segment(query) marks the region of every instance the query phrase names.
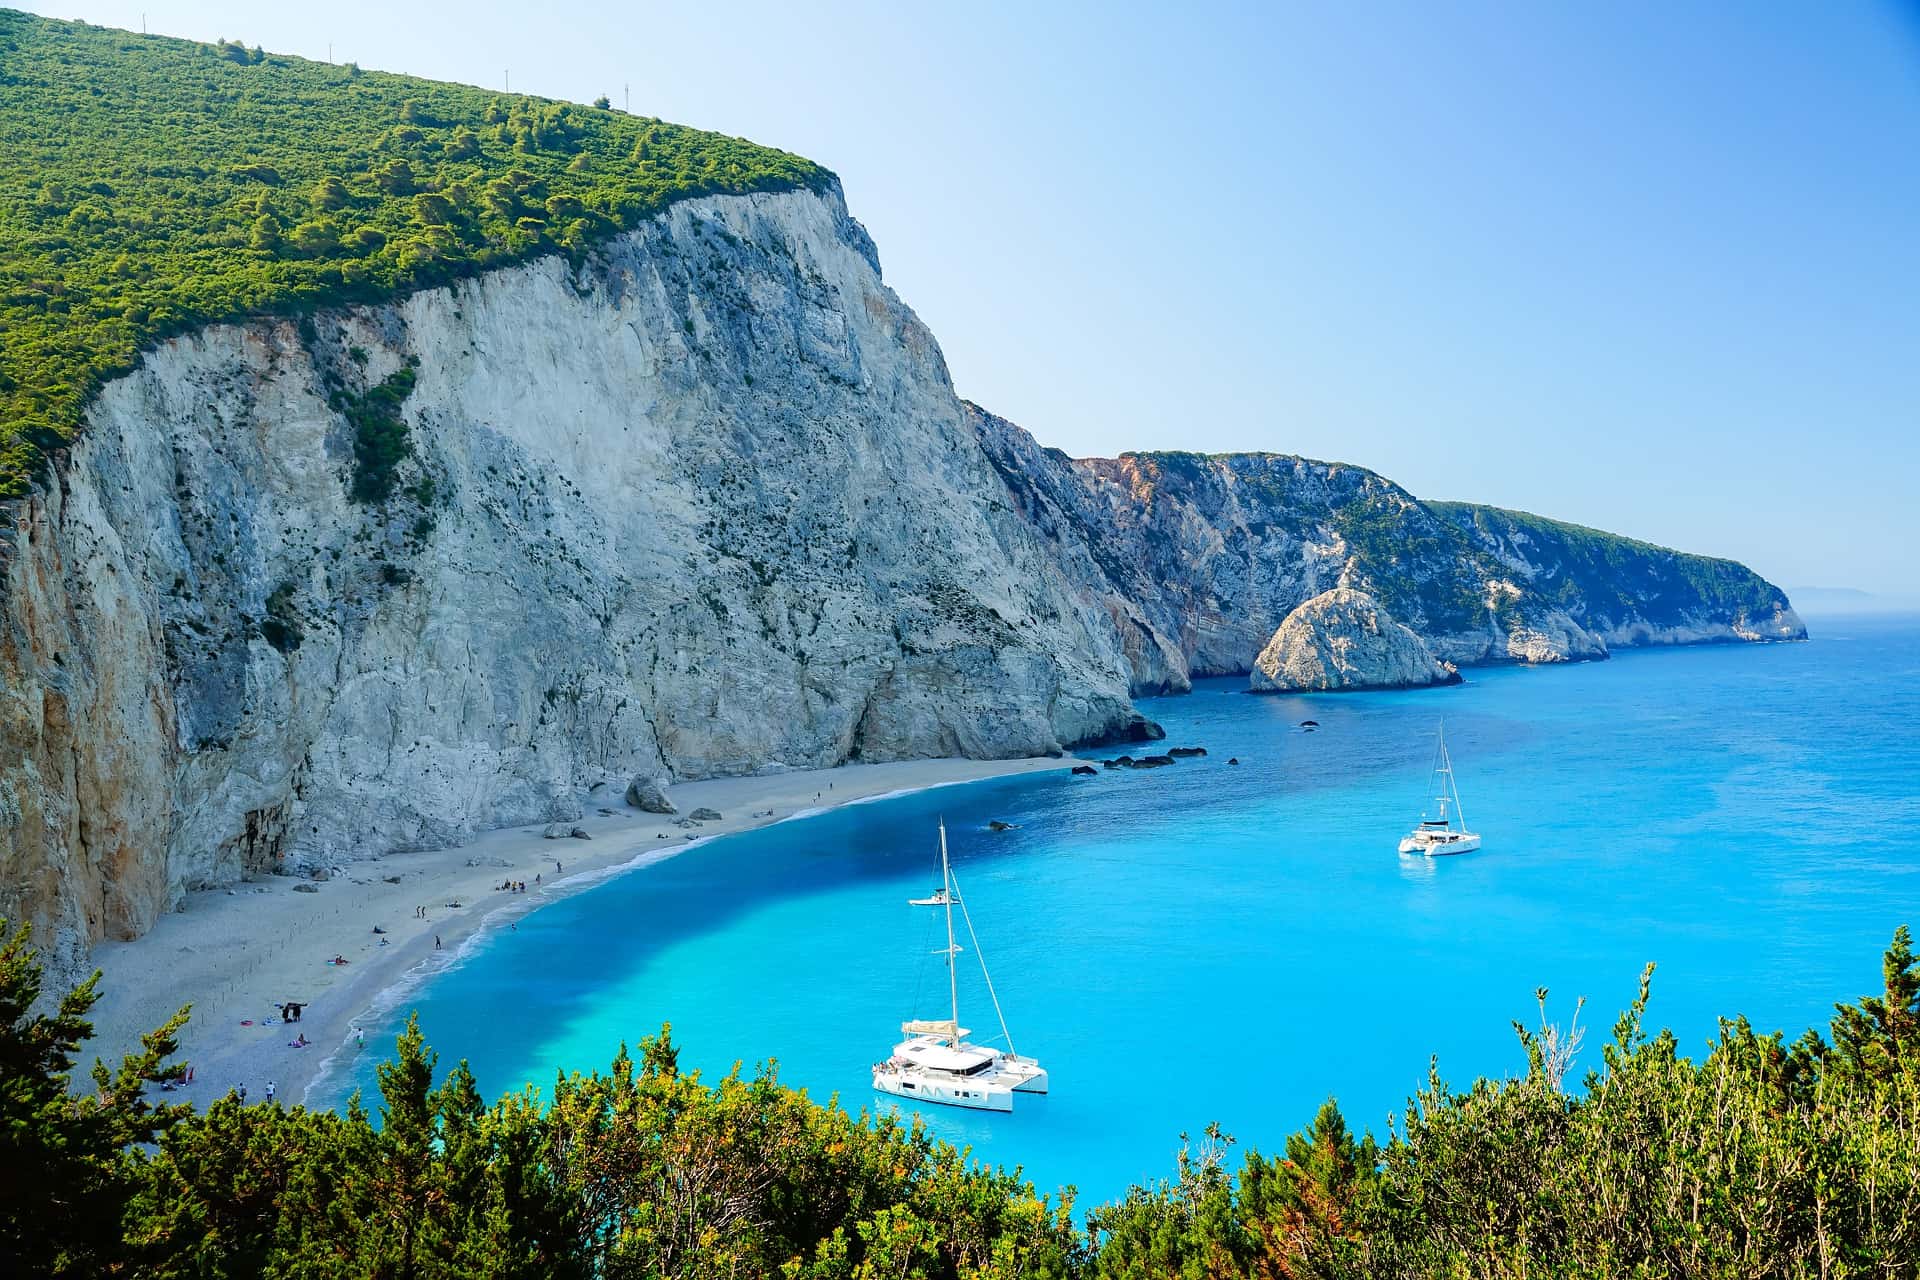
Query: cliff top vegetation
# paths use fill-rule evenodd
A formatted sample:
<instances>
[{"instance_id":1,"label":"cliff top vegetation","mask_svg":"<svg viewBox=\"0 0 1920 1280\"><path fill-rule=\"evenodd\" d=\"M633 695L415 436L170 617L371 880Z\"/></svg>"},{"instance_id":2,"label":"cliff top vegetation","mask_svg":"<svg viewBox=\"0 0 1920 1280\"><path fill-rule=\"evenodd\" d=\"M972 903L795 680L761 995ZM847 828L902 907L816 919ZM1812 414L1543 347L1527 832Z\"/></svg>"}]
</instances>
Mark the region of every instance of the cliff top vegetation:
<instances>
[{"instance_id":1,"label":"cliff top vegetation","mask_svg":"<svg viewBox=\"0 0 1920 1280\"><path fill-rule=\"evenodd\" d=\"M1498 541L1523 541L1530 561L1557 560L1565 569L1552 593L1559 604L1613 600L1635 603L1655 622L1680 622L1693 599L1711 600L1739 611L1747 618L1761 622L1789 604L1784 593L1745 566L1731 560L1678 551L1663 546L1527 512L1468 503L1435 501L1424 504L1441 517Z\"/></svg>"},{"instance_id":2,"label":"cliff top vegetation","mask_svg":"<svg viewBox=\"0 0 1920 1280\"><path fill-rule=\"evenodd\" d=\"M577 253L689 196L830 187L834 175L808 160L750 142L616 111L603 100L584 106L276 55L235 43L205 44L0 11L0 435L0 499L23 494L51 452L73 438L90 395L160 339L210 322L334 303L376 300L549 252Z\"/></svg>"}]
</instances>

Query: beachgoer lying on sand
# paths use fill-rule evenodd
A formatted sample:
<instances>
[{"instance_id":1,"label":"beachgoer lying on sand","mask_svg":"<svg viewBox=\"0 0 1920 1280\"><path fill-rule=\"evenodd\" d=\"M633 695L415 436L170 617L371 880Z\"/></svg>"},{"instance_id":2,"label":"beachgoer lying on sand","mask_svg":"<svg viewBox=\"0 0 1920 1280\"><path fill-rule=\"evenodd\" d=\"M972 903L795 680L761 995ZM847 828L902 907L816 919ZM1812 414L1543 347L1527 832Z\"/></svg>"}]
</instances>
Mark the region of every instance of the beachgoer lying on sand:
<instances>
[{"instance_id":1,"label":"beachgoer lying on sand","mask_svg":"<svg viewBox=\"0 0 1920 1280\"><path fill-rule=\"evenodd\" d=\"M372 928L372 933L377 934L385 934L387 931L381 926L376 924Z\"/></svg>"},{"instance_id":2,"label":"beachgoer lying on sand","mask_svg":"<svg viewBox=\"0 0 1920 1280\"><path fill-rule=\"evenodd\" d=\"M334 965L346 965L350 963L345 957L336 953L336 956L326 963Z\"/></svg>"},{"instance_id":3,"label":"beachgoer lying on sand","mask_svg":"<svg viewBox=\"0 0 1920 1280\"><path fill-rule=\"evenodd\" d=\"M289 1042L289 1046L297 1049L307 1047L310 1042L305 1037L302 1031L294 1042Z\"/></svg>"}]
</instances>

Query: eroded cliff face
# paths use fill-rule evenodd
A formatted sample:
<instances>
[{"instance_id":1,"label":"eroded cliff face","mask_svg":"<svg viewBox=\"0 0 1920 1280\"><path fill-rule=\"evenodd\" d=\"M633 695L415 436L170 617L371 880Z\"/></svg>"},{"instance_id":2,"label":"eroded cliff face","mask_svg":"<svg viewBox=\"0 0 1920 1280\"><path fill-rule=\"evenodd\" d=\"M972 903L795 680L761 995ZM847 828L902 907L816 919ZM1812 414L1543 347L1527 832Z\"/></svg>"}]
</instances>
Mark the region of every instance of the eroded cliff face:
<instances>
[{"instance_id":1,"label":"eroded cliff face","mask_svg":"<svg viewBox=\"0 0 1920 1280\"><path fill-rule=\"evenodd\" d=\"M1803 635L1781 594L1743 569L1491 508L1422 503L1368 470L1278 455L1152 454L1074 461L955 397L934 338L882 283L873 247L835 191L688 200L582 261L549 258L377 306L217 327L167 343L102 391L57 474L0 527L0 915L35 920L54 963L76 963L93 940L137 935L189 888L464 839L489 826L574 818L585 804L618 803L633 773L701 776L939 754L991 757L1045 753L1137 729L1129 694L1185 689L1196 675L1247 673L1289 615L1327 592L1363 593L1385 647L1341 678L1427 662L1547 661L1604 655L1610 645ZM1351 608L1303 611L1287 652L1335 654L1333 626L1367 629Z\"/></svg>"},{"instance_id":2,"label":"eroded cliff face","mask_svg":"<svg viewBox=\"0 0 1920 1280\"><path fill-rule=\"evenodd\" d=\"M1081 599L1011 504L952 391L934 338L882 283L870 242L833 195L791 194L690 200L575 267L555 257L373 308L214 328L167 344L102 392L56 481L14 513L0 638L0 913L50 925L56 953L138 933L185 890L265 868L322 866L389 849L443 845L490 826L574 816L596 783L613 804L635 771L687 777L935 754L993 757L1043 753L1120 730L1133 718L1117 628ZM413 452L387 471L372 456L382 425L403 430Z\"/></svg>"},{"instance_id":3,"label":"eroded cliff face","mask_svg":"<svg viewBox=\"0 0 1920 1280\"><path fill-rule=\"evenodd\" d=\"M1408 627L1388 616L1371 595L1349 588L1336 588L1306 601L1289 614L1253 662L1248 684L1255 692L1330 691L1423 687L1460 682L1458 669L1435 659L1426 643Z\"/></svg>"},{"instance_id":4,"label":"eroded cliff face","mask_svg":"<svg viewBox=\"0 0 1920 1280\"><path fill-rule=\"evenodd\" d=\"M1020 510L1048 542L1082 599L1103 605L1120 629L1136 693L1184 689L1197 676L1247 674L1289 614L1334 588L1359 590L1421 639L1434 659L1459 666L1603 658L1612 646L1804 638L1804 628L1780 591L1738 564L1680 553L1519 513L1466 504L1426 503L1367 469L1277 454L1126 453L1115 459L1076 459L1040 446L1018 426L969 404L970 416Z\"/></svg>"}]
</instances>

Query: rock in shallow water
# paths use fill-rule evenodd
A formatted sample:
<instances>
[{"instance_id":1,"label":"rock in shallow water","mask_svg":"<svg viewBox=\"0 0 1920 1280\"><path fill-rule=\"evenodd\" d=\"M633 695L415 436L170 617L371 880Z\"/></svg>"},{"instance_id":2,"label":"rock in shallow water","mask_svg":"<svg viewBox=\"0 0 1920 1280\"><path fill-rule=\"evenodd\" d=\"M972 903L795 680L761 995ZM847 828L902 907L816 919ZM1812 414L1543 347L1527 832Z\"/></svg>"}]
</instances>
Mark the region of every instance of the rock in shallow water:
<instances>
[{"instance_id":1,"label":"rock in shallow water","mask_svg":"<svg viewBox=\"0 0 1920 1280\"><path fill-rule=\"evenodd\" d=\"M1257 692L1347 690L1419 687L1459 682L1458 669L1436 659L1423 640L1408 627L1392 619L1371 595L1344 586L1311 598L1288 615L1258 657L1249 678L1250 688Z\"/></svg>"}]
</instances>

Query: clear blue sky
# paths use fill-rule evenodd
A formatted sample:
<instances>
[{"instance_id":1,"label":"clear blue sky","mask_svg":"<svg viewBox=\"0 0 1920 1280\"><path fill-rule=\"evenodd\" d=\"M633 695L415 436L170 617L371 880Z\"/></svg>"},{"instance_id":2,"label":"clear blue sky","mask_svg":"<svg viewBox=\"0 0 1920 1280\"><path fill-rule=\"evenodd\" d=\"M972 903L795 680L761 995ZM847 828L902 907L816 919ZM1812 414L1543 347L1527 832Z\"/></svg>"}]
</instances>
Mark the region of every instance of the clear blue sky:
<instances>
[{"instance_id":1,"label":"clear blue sky","mask_svg":"<svg viewBox=\"0 0 1920 1280\"><path fill-rule=\"evenodd\" d=\"M717 3L197 3L84 0L30 9L208 40L221 35L284 51L472 82L579 100L630 90L633 110L753 138L828 164L878 242L888 279L939 335L960 391L1075 455L1132 448L1269 449L1368 464L1425 497L1494 501L1747 562L1776 581L1920 594L1920 13L1912 3L1273 4L1174 6Z\"/></svg>"}]
</instances>

